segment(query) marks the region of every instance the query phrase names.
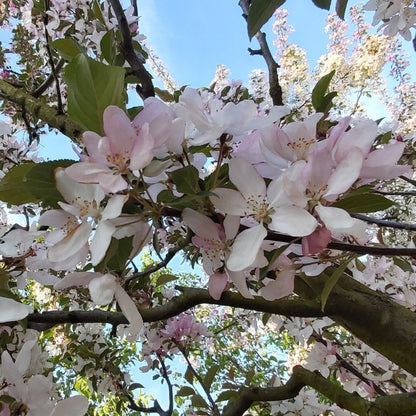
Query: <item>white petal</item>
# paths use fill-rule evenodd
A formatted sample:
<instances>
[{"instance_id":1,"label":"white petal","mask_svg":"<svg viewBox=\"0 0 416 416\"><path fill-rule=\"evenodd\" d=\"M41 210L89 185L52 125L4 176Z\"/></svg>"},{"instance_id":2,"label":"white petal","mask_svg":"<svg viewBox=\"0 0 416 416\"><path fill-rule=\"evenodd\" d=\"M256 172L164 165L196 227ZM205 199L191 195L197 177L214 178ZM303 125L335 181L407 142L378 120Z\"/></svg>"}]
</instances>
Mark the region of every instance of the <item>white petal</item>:
<instances>
[{"instance_id":1,"label":"white petal","mask_svg":"<svg viewBox=\"0 0 416 416\"><path fill-rule=\"evenodd\" d=\"M263 241L267 234L266 230L262 224L261 224L245 230L237 235L231 250L231 253L226 263L229 270L234 271L241 271L251 266L256 259L259 250Z\"/></svg>"},{"instance_id":2,"label":"white petal","mask_svg":"<svg viewBox=\"0 0 416 416\"><path fill-rule=\"evenodd\" d=\"M307 211L297 206L284 206L276 208L274 213L271 215L272 221L269 227L272 230L296 237L309 235L314 231L318 224L317 220Z\"/></svg>"},{"instance_id":3,"label":"white petal","mask_svg":"<svg viewBox=\"0 0 416 416\"><path fill-rule=\"evenodd\" d=\"M235 190L231 189L222 188L218 188L213 190L214 195L210 197L210 201L214 204L215 208L222 212L233 215L242 216L253 214L254 212L248 210L247 203L241 193Z\"/></svg>"},{"instance_id":4,"label":"white petal","mask_svg":"<svg viewBox=\"0 0 416 416\"><path fill-rule=\"evenodd\" d=\"M130 323L130 334L129 341L136 341L138 335L140 331L143 326L143 320L138 310L136 305L124 289L118 284L115 292L115 296L120 308L124 315Z\"/></svg>"},{"instance_id":5,"label":"white petal","mask_svg":"<svg viewBox=\"0 0 416 416\"><path fill-rule=\"evenodd\" d=\"M89 284L89 289L92 301L98 305L107 305L113 300L115 291L118 284L114 276L110 274L105 274L105 275L92 279Z\"/></svg>"},{"instance_id":6,"label":"white petal","mask_svg":"<svg viewBox=\"0 0 416 416\"><path fill-rule=\"evenodd\" d=\"M112 236L116 229L116 227L108 220L104 221L101 221L98 225L95 233L90 245L91 259L91 263L95 266L103 259L106 253L111 241Z\"/></svg>"},{"instance_id":7,"label":"white petal","mask_svg":"<svg viewBox=\"0 0 416 416\"><path fill-rule=\"evenodd\" d=\"M13 361L10 355L7 351L3 351L1 358L1 369L2 375L9 384L14 384L16 389L20 396L21 397L15 397L17 400L22 399L22 396L25 392L23 376L19 371L16 365Z\"/></svg>"},{"instance_id":8,"label":"white petal","mask_svg":"<svg viewBox=\"0 0 416 416\"><path fill-rule=\"evenodd\" d=\"M295 274L294 270L283 270L276 275L276 279L269 282L266 286L261 289L261 295L267 300L272 301L283 297L288 296L293 293L294 287L294 282Z\"/></svg>"},{"instance_id":9,"label":"white petal","mask_svg":"<svg viewBox=\"0 0 416 416\"><path fill-rule=\"evenodd\" d=\"M0 323L4 323L9 322L21 320L25 318L30 312L30 307L26 305L20 303L10 298L0 297Z\"/></svg>"},{"instance_id":10,"label":"white petal","mask_svg":"<svg viewBox=\"0 0 416 416\"><path fill-rule=\"evenodd\" d=\"M254 297L253 296L250 292L247 286L246 280L244 272L240 271L238 272L228 271L228 277L229 275L231 281L233 282L240 294L246 298L252 299Z\"/></svg>"},{"instance_id":11,"label":"white petal","mask_svg":"<svg viewBox=\"0 0 416 416\"><path fill-rule=\"evenodd\" d=\"M80 395L76 395L65 399L57 403L55 407L50 416L83 416L87 412L89 404L88 399L84 396Z\"/></svg>"},{"instance_id":12,"label":"white petal","mask_svg":"<svg viewBox=\"0 0 416 416\"><path fill-rule=\"evenodd\" d=\"M30 363L31 359L31 352L33 347L36 343L36 340L30 340L26 342L25 342L18 354L16 358L15 363L18 369L21 374L25 374L29 368Z\"/></svg>"},{"instance_id":13,"label":"white petal","mask_svg":"<svg viewBox=\"0 0 416 416\"><path fill-rule=\"evenodd\" d=\"M66 235L65 238L60 241L53 246L49 248L47 256L50 261L56 262L63 261L74 255L79 251L87 244L91 231L91 226L88 222L84 222Z\"/></svg>"},{"instance_id":14,"label":"white petal","mask_svg":"<svg viewBox=\"0 0 416 416\"><path fill-rule=\"evenodd\" d=\"M112 219L117 217L120 215L125 202L127 202L128 198L128 195L113 195L115 196L111 197L102 213L101 220L104 221L102 220Z\"/></svg>"},{"instance_id":15,"label":"white petal","mask_svg":"<svg viewBox=\"0 0 416 416\"><path fill-rule=\"evenodd\" d=\"M223 223L225 234L227 240L232 240L237 234L239 229L240 223L240 216L227 215L226 216Z\"/></svg>"},{"instance_id":16,"label":"white petal","mask_svg":"<svg viewBox=\"0 0 416 416\"><path fill-rule=\"evenodd\" d=\"M357 220L351 217L348 212L340 208L332 207L325 207L320 204L315 207L316 212L317 212L327 228L332 232L346 232L355 226Z\"/></svg>"},{"instance_id":17,"label":"white petal","mask_svg":"<svg viewBox=\"0 0 416 416\"><path fill-rule=\"evenodd\" d=\"M229 165L229 175L230 179L246 199L254 197L257 200L262 201L266 195L266 186L263 179L249 162L242 158L235 158L230 160Z\"/></svg>"},{"instance_id":18,"label":"white petal","mask_svg":"<svg viewBox=\"0 0 416 416\"><path fill-rule=\"evenodd\" d=\"M59 290L64 289L75 286L87 286L90 282L93 279L101 276L101 273L91 272L75 272L68 274L62 279L54 285L54 288Z\"/></svg>"},{"instance_id":19,"label":"white petal","mask_svg":"<svg viewBox=\"0 0 416 416\"><path fill-rule=\"evenodd\" d=\"M186 223L197 236L207 239L212 239L219 240L218 228L216 224L212 220L206 216L194 210L189 208L185 208L182 214L183 221Z\"/></svg>"}]
</instances>

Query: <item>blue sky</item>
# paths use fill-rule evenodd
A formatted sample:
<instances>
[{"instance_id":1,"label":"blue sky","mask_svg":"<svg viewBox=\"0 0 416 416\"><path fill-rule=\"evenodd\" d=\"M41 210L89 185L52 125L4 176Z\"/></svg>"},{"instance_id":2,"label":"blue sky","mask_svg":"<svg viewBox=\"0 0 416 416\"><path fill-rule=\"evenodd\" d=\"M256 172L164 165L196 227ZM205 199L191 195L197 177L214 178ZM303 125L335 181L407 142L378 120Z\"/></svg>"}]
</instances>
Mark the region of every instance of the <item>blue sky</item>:
<instances>
[{"instance_id":1,"label":"blue sky","mask_svg":"<svg viewBox=\"0 0 416 416\"><path fill-rule=\"evenodd\" d=\"M178 2L150 0L139 1L140 29L148 38L148 42L162 59L180 85L189 85L194 87L207 86L213 79L217 64L224 64L230 69L232 78L246 81L251 70L257 68L266 69L262 57L249 55L247 48L258 49L258 44L254 38L250 44L247 33L246 24L237 0L182 0ZM289 1L284 5L290 12L290 21L297 31L291 36L290 41L298 44L307 50L311 62L315 63L318 57L326 51L327 36L324 32L326 11L319 9L310 1ZM274 54L275 50L272 44L271 21L266 26L270 47Z\"/></svg>"}]
</instances>

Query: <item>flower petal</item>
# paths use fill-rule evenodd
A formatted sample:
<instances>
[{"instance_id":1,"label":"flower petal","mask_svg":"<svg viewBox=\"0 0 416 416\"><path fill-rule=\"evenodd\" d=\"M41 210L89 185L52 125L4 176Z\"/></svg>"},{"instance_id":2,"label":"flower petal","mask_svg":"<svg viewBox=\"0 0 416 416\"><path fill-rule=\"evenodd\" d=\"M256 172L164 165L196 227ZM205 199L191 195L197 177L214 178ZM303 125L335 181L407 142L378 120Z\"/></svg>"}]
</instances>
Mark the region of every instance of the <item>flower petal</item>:
<instances>
[{"instance_id":1,"label":"flower petal","mask_svg":"<svg viewBox=\"0 0 416 416\"><path fill-rule=\"evenodd\" d=\"M88 285L92 301L98 305L107 305L113 300L116 289L118 284L115 277L110 274L106 274L92 279Z\"/></svg>"},{"instance_id":2,"label":"flower petal","mask_svg":"<svg viewBox=\"0 0 416 416\"><path fill-rule=\"evenodd\" d=\"M28 315L31 310L32 309L28 306L18 302L10 298L0 297L0 323L3 323L17 321L23 319Z\"/></svg>"},{"instance_id":3,"label":"flower petal","mask_svg":"<svg viewBox=\"0 0 416 416\"><path fill-rule=\"evenodd\" d=\"M226 263L227 267L230 271L241 271L251 266L256 259L262 243L267 234L266 230L262 224L257 225L247 229L238 234L231 249L231 253Z\"/></svg>"},{"instance_id":4,"label":"flower petal","mask_svg":"<svg viewBox=\"0 0 416 416\"><path fill-rule=\"evenodd\" d=\"M89 404L88 400L85 396L79 395L75 395L77 396L72 396L63 400L58 402L50 415L51 416L83 416L88 410Z\"/></svg>"},{"instance_id":5,"label":"flower petal","mask_svg":"<svg viewBox=\"0 0 416 416\"><path fill-rule=\"evenodd\" d=\"M143 320L138 310L136 305L124 289L118 284L117 285L115 295L117 301L120 308L124 315L130 323L130 335L128 338L129 341L136 341L139 333L143 325Z\"/></svg>"},{"instance_id":6,"label":"flower petal","mask_svg":"<svg viewBox=\"0 0 416 416\"><path fill-rule=\"evenodd\" d=\"M233 215L239 216L243 216L248 215L254 213L248 210L246 201L239 191L231 189L222 188L218 188L213 190L214 195L209 197L215 208L222 212Z\"/></svg>"},{"instance_id":7,"label":"flower petal","mask_svg":"<svg viewBox=\"0 0 416 416\"><path fill-rule=\"evenodd\" d=\"M276 208L274 213L270 215L272 221L269 225L269 229L296 237L309 235L314 231L318 224L317 220L307 211L297 206L285 206Z\"/></svg>"},{"instance_id":8,"label":"flower petal","mask_svg":"<svg viewBox=\"0 0 416 416\"><path fill-rule=\"evenodd\" d=\"M228 278L226 274L224 273L213 273L209 278L209 282L208 289L210 296L216 300L219 300L228 283Z\"/></svg>"},{"instance_id":9,"label":"flower petal","mask_svg":"<svg viewBox=\"0 0 416 416\"><path fill-rule=\"evenodd\" d=\"M249 162L242 158L234 158L229 161L229 178L246 199L252 198L253 196L257 199L263 200L266 195L266 186L263 179Z\"/></svg>"},{"instance_id":10,"label":"flower petal","mask_svg":"<svg viewBox=\"0 0 416 416\"><path fill-rule=\"evenodd\" d=\"M101 221L98 225L93 238L90 244L91 263L95 266L103 259L110 244L112 236L116 229L116 227L108 220L104 221Z\"/></svg>"},{"instance_id":11,"label":"flower petal","mask_svg":"<svg viewBox=\"0 0 416 416\"><path fill-rule=\"evenodd\" d=\"M189 208L185 208L182 214L183 221L187 224L196 235L205 239L212 239L219 240L218 227L210 218L194 210Z\"/></svg>"}]
</instances>

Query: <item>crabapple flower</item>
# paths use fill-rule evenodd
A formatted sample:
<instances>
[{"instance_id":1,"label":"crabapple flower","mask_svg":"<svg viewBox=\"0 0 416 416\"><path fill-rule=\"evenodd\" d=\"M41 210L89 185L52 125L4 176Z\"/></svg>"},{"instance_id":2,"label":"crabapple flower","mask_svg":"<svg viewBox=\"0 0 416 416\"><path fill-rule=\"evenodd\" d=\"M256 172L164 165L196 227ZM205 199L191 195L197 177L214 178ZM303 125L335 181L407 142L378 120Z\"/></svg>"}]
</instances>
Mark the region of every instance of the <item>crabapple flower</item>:
<instances>
[{"instance_id":1,"label":"crabapple flower","mask_svg":"<svg viewBox=\"0 0 416 416\"><path fill-rule=\"evenodd\" d=\"M183 220L196 235L192 239L193 244L200 249L203 261L203 267L206 273L210 276L209 281L209 293L213 298L218 300L225 289L227 284L228 278L233 282L239 292L246 297L251 298L252 296L247 287L245 273L241 270L235 271L228 268L228 260L231 254L235 238L238 232L240 221L239 217L227 215L224 220L223 226L215 223L209 218L200 213L189 208L185 208L182 215ZM244 262L249 263L245 268L263 267L266 262L261 250L259 248L251 260Z\"/></svg>"},{"instance_id":2,"label":"crabapple flower","mask_svg":"<svg viewBox=\"0 0 416 416\"><path fill-rule=\"evenodd\" d=\"M305 210L306 198L296 199L285 193L282 178L280 177L270 183L268 189L263 179L249 162L241 158L235 158L229 161L229 177L238 190L220 188L212 190L215 195L209 197L216 209L228 214L251 218L258 224L243 231L236 237L231 254L227 262L228 269L235 271L243 270L251 265L255 258L267 233L266 229L263 224L267 224L269 229L296 237L309 235L314 231L318 224L317 220Z\"/></svg>"},{"instance_id":3,"label":"crabapple flower","mask_svg":"<svg viewBox=\"0 0 416 416\"><path fill-rule=\"evenodd\" d=\"M96 225L95 233L89 246L92 264L96 265L102 260L109 245L113 234L117 230L109 219L115 219L120 215L123 206L127 199L127 195L115 195L111 197L104 208L99 207L105 196L104 192L100 186L95 184L82 184L75 181L68 176L63 168L56 170L55 175L57 188L67 202L67 203L60 202L61 210L46 211L39 219L39 224L58 228L50 233L54 234L58 233L64 237L49 248L48 253L49 260L57 262L66 260L88 246L88 241L93 228L92 223Z\"/></svg>"},{"instance_id":4,"label":"crabapple flower","mask_svg":"<svg viewBox=\"0 0 416 416\"><path fill-rule=\"evenodd\" d=\"M108 106L103 112L103 128L105 136L101 137L96 132L88 131L83 134L83 142L88 154L86 161L76 163L65 169L67 174L76 181L83 183L98 183L107 192L115 193L127 188L127 183L123 177L132 171L142 169L148 165L153 157L154 140L149 133L149 123L139 126L130 120L123 110L115 106Z\"/></svg>"},{"instance_id":5,"label":"crabapple flower","mask_svg":"<svg viewBox=\"0 0 416 416\"><path fill-rule=\"evenodd\" d=\"M88 411L88 400L83 396L79 395L70 397L60 401L51 400L53 386L51 377L52 373L47 377L40 374L36 374L29 376L29 368L32 360L31 357L33 347L37 341L33 340L26 342L17 355L14 362L8 351L4 351L1 356L0 378L7 386L7 395L13 398L24 409L25 415L32 416L82 416Z\"/></svg>"},{"instance_id":6,"label":"crabapple flower","mask_svg":"<svg viewBox=\"0 0 416 416\"><path fill-rule=\"evenodd\" d=\"M143 325L143 320L134 302L120 284L115 276L108 274L103 274L95 272L76 272L67 274L64 278L54 285L54 289L64 289L75 286L88 286L92 301L98 305L109 305L115 298L120 308L130 325L129 327L130 335L128 338L131 341L135 341Z\"/></svg>"},{"instance_id":7,"label":"crabapple flower","mask_svg":"<svg viewBox=\"0 0 416 416\"><path fill-rule=\"evenodd\" d=\"M177 114L186 120L190 120L195 127L196 133L192 140L192 145L199 145L213 143L225 132L234 136L238 136L253 130L271 125L289 113L289 108L282 106L276 106L272 107L267 115L263 116L259 116L257 106L252 100L245 100L236 104L231 102L224 105L221 100L215 98L211 98L208 103L204 103L198 91L187 87L180 97L178 105L174 108Z\"/></svg>"}]
</instances>

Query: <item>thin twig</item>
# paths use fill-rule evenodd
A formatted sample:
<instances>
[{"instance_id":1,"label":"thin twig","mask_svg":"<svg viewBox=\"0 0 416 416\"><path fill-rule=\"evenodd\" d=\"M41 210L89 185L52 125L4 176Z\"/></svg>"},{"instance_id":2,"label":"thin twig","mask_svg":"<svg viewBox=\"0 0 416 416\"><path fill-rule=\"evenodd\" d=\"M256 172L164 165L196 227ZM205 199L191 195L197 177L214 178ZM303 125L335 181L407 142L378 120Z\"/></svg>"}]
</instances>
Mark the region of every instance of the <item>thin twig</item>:
<instances>
[{"instance_id":1,"label":"thin twig","mask_svg":"<svg viewBox=\"0 0 416 416\"><path fill-rule=\"evenodd\" d=\"M274 105L283 105L283 100L282 89L279 82L278 71L279 66L272 56L270 49L266 40L266 36L264 32L259 31L255 35L261 49L253 51L253 50L249 48L249 53L258 55L256 54L262 55L266 63L268 68L269 78L269 93L272 99ZM243 15L246 20L249 12L249 0L240 0L239 5L243 11Z\"/></svg>"},{"instance_id":2,"label":"thin twig","mask_svg":"<svg viewBox=\"0 0 416 416\"><path fill-rule=\"evenodd\" d=\"M134 74L139 80L141 84L136 86L136 90L143 100L147 98L155 95L154 87L151 76L144 66L145 58L137 51L135 51L132 42L131 31L124 12L119 0L109 0L117 19L122 36L122 50L127 61L131 67Z\"/></svg>"},{"instance_id":3,"label":"thin twig","mask_svg":"<svg viewBox=\"0 0 416 416\"><path fill-rule=\"evenodd\" d=\"M402 175L403 176L399 176L399 178L413 185L414 186L416 186L416 180L411 179L406 177Z\"/></svg>"},{"instance_id":4,"label":"thin twig","mask_svg":"<svg viewBox=\"0 0 416 416\"><path fill-rule=\"evenodd\" d=\"M65 60L61 59L60 59L55 67L55 72L52 71L51 73L46 79L39 87L35 89L31 95L36 98L40 96L51 86L55 79L57 73L59 73L63 67L65 63Z\"/></svg>"},{"instance_id":5,"label":"thin twig","mask_svg":"<svg viewBox=\"0 0 416 416\"><path fill-rule=\"evenodd\" d=\"M374 224L386 227L398 229L402 229L412 231L416 231L416 224L403 223L399 222L391 221L383 219L379 219L374 217L370 217L362 214L351 214L352 217L362 220L368 223Z\"/></svg>"}]
</instances>

